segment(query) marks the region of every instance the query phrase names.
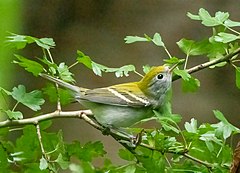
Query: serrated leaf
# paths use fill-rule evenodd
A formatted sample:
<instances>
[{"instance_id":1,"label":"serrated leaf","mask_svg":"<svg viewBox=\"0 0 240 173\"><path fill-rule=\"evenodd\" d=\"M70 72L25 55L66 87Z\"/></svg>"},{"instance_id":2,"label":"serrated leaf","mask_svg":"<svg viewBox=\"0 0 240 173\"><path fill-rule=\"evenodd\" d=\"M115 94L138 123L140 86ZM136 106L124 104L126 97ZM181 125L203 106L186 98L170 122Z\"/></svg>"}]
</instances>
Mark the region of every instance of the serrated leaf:
<instances>
[{"instance_id":1,"label":"serrated leaf","mask_svg":"<svg viewBox=\"0 0 240 173\"><path fill-rule=\"evenodd\" d=\"M64 160L62 155L61 152L58 156L58 158L54 161L57 162L59 164L62 169L67 169L69 165L69 161Z\"/></svg>"},{"instance_id":2,"label":"serrated leaf","mask_svg":"<svg viewBox=\"0 0 240 173\"><path fill-rule=\"evenodd\" d=\"M177 44L182 51L187 55L189 56L192 55L202 55L207 53L208 45L209 44L208 40L204 40L197 42L192 40L188 40L184 38L182 39L181 40L177 42Z\"/></svg>"},{"instance_id":3,"label":"serrated leaf","mask_svg":"<svg viewBox=\"0 0 240 173\"><path fill-rule=\"evenodd\" d=\"M144 64L143 69L144 74L148 73L151 69L151 66L147 65L145 65Z\"/></svg>"},{"instance_id":4,"label":"serrated leaf","mask_svg":"<svg viewBox=\"0 0 240 173\"><path fill-rule=\"evenodd\" d=\"M219 25L220 24L214 17L210 17L212 16L204 9L202 7L199 11L199 13L198 13L202 21L202 24L206 26L210 26L210 27Z\"/></svg>"},{"instance_id":5,"label":"serrated leaf","mask_svg":"<svg viewBox=\"0 0 240 173\"><path fill-rule=\"evenodd\" d=\"M12 33L11 34L11 35L7 37L9 39L6 41L18 49L22 49L23 48L28 44L34 43L34 42L39 46L45 49L49 49L55 46L55 43L52 38L39 38L41 39L33 37L24 35L20 35Z\"/></svg>"},{"instance_id":6,"label":"serrated leaf","mask_svg":"<svg viewBox=\"0 0 240 173\"><path fill-rule=\"evenodd\" d=\"M82 52L78 50L77 53L78 57L77 55L77 60L78 62L83 64L90 69L92 69L92 61L90 57L86 55Z\"/></svg>"},{"instance_id":7,"label":"serrated leaf","mask_svg":"<svg viewBox=\"0 0 240 173\"><path fill-rule=\"evenodd\" d=\"M26 89L25 86L21 85L18 85L18 87L14 87L12 93L12 97L19 102L23 104L33 110L36 111L41 109L40 106L41 105L45 102L43 98L42 99L42 95L41 91L37 90L31 91L30 93L26 93Z\"/></svg>"},{"instance_id":8,"label":"serrated leaf","mask_svg":"<svg viewBox=\"0 0 240 173\"><path fill-rule=\"evenodd\" d=\"M199 16L200 15L196 15L189 13L191 12L187 12L187 15L190 19L195 20L201 20Z\"/></svg>"},{"instance_id":9,"label":"serrated leaf","mask_svg":"<svg viewBox=\"0 0 240 173\"><path fill-rule=\"evenodd\" d=\"M136 166L132 165L129 165L125 168L124 173L135 173L136 169Z\"/></svg>"},{"instance_id":10,"label":"serrated leaf","mask_svg":"<svg viewBox=\"0 0 240 173\"><path fill-rule=\"evenodd\" d=\"M155 45L163 47L165 46L163 42L162 41L161 35L159 33L155 33L153 37L152 41Z\"/></svg>"},{"instance_id":11,"label":"serrated leaf","mask_svg":"<svg viewBox=\"0 0 240 173\"><path fill-rule=\"evenodd\" d=\"M21 119L23 119L23 115L20 111L16 111L6 110L5 113L7 114L8 118L12 120L12 119L16 120Z\"/></svg>"},{"instance_id":12,"label":"serrated leaf","mask_svg":"<svg viewBox=\"0 0 240 173\"><path fill-rule=\"evenodd\" d=\"M103 144L99 141L95 142L89 142L87 143L83 146L82 147L78 141L73 142L75 143L70 144L67 146L67 150L70 156L75 156L81 160L88 162L90 162L95 158L101 156L102 156L107 153L104 150Z\"/></svg>"},{"instance_id":13,"label":"serrated leaf","mask_svg":"<svg viewBox=\"0 0 240 173\"><path fill-rule=\"evenodd\" d=\"M103 72L106 67L100 64L96 63L92 61L91 65L92 63L92 69L95 74L99 76L102 76L102 70Z\"/></svg>"},{"instance_id":14,"label":"serrated leaf","mask_svg":"<svg viewBox=\"0 0 240 173\"><path fill-rule=\"evenodd\" d=\"M188 81L191 77L190 73L189 75L188 72L185 70L181 70L176 68L175 70L174 68L174 73L179 76L181 76L182 79Z\"/></svg>"},{"instance_id":15,"label":"serrated leaf","mask_svg":"<svg viewBox=\"0 0 240 173\"><path fill-rule=\"evenodd\" d=\"M118 153L119 157L123 159L123 160L132 161L135 159L135 156L129 151L125 149L119 149Z\"/></svg>"},{"instance_id":16,"label":"serrated leaf","mask_svg":"<svg viewBox=\"0 0 240 173\"><path fill-rule=\"evenodd\" d=\"M47 86L43 88L43 93L47 95L49 99L49 101L53 103L57 103L57 102L59 98L62 105L66 105L72 102L73 100L73 96L71 91L66 89L60 88L58 88L58 92L53 84L48 84Z\"/></svg>"},{"instance_id":17,"label":"serrated leaf","mask_svg":"<svg viewBox=\"0 0 240 173\"><path fill-rule=\"evenodd\" d=\"M127 36L123 39L126 41L124 42L128 44L136 42L149 41L147 38L136 36Z\"/></svg>"},{"instance_id":18,"label":"serrated leaf","mask_svg":"<svg viewBox=\"0 0 240 173\"><path fill-rule=\"evenodd\" d=\"M61 79L67 82L75 82L75 81L72 76L74 75L69 71L67 64L66 66L64 62L62 64L61 62L57 68L57 70Z\"/></svg>"},{"instance_id":19,"label":"serrated leaf","mask_svg":"<svg viewBox=\"0 0 240 173\"><path fill-rule=\"evenodd\" d=\"M213 110L213 112L216 118L223 122L224 123L229 124L229 123L224 116L223 113L218 110Z\"/></svg>"},{"instance_id":20,"label":"serrated leaf","mask_svg":"<svg viewBox=\"0 0 240 173\"><path fill-rule=\"evenodd\" d=\"M236 67L235 74L236 72L236 85L239 90L240 88L240 67Z\"/></svg>"},{"instance_id":21,"label":"serrated leaf","mask_svg":"<svg viewBox=\"0 0 240 173\"><path fill-rule=\"evenodd\" d=\"M120 77L127 76L125 77L129 76L129 72L135 71L135 66L131 65L127 65L123 66L119 68L116 69L115 73L116 77ZM108 68L104 70L106 71L107 72L108 72Z\"/></svg>"},{"instance_id":22,"label":"serrated leaf","mask_svg":"<svg viewBox=\"0 0 240 173\"><path fill-rule=\"evenodd\" d=\"M163 61L168 64L170 65L175 64L180 64L184 62L186 60L184 59L180 59L176 57L172 57L168 59L164 59Z\"/></svg>"},{"instance_id":23,"label":"serrated leaf","mask_svg":"<svg viewBox=\"0 0 240 173\"><path fill-rule=\"evenodd\" d=\"M8 36L7 35L7 39L6 42L10 43L10 44L18 49L22 49L28 44L30 44L34 42L34 37L27 36L23 35L13 34L15 33L9 33L12 35Z\"/></svg>"},{"instance_id":24,"label":"serrated leaf","mask_svg":"<svg viewBox=\"0 0 240 173\"><path fill-rule=\"evenodd\" d=\"M184 126L187 131L191 133L197 133L197 119L196 121L193 117L190 122L189 124L189 122L185 122Z\"/></svg>"},{"instance_id":25,"label":"serrated leaf","mask_svg":"<svg viewBox=\"0 0 240 173\"><path fill-rule=\"evenodd\" d=\"M185 92L196 92L200 86L200 81L197 79L191 76L188 80L182 80L182 90Z\"/></svg>"},{"instance_id":26,"label":"serrated leaf","mask_svg":"<svg viewBox=\"0 0 240 173\"><path fill-rule=\"evenodd\" d=\"M39 76L37 75L45 70L44 69L43 66L35 61L30 60L24 57L19 55L15 55L15 57L20 61L14 61L14 63L16 63L23 67L24 67L25 70L31 73L35 76Z\"/></svg>"},{"instance_id":27,"label":"serrated leaf","mask_svg":"<svg viewBox=\"0 0 240 173\"><path fill-rule=\"evenodd\" d=\"M41 38L39 39L35 39L36 44L41 47L45 49L49 49L54 47L55 45L55 43L53 39L51 38Z\"/></svg>"},{"instance_id":28,"label":"serrated leaf","mask_svg":"<svg viewBox=\"0 0 240 173\"><path fill-rule=\"evenodd\" d=\"M221 32L216 36L214 36L214 40L217 42L228 43L236 40L240 38L240 36L238 35L236 35L228 33Z\"/></svg>"},{"instance_id":29,"label":"serrated leaf","mask_svg":"<svg viewBox=\"0 0 240 173\"><path fill-rule=\"evenodd\" d=\"M42 157L40 160L39 168L40 170L44 170L48 168L48 163L46 159Z\"/></svg>"},{"instance_id":30,"label":"serrated leaf","mask_svg":"<svg viewBox=\"0 0 240 173\"><path fill-rule=\"evenodd\" d=\"M219 11L215 13L215 19L221 23L223 23L228 19L229 15L229 13L227 12L223 12Z\"/></svg>"},{"instance_id":31,"label":"serrated leaf","mask_svg":"<svg viewBox=\"0 0 240 173\"><path fill-rule=\"evenodd\" d=\"M235 27L240 26L240 22L233 21L229 19L225 21L224 24L226 26L231 27Z\"/></svg>"},{"instance_id":32,"label":"serrated leaf","mask_svg":"<svg viewBox=\"0 0 240 173\"><path fill-rule=\"evenodd\" d=\"M223 113L218 110L214 110L213 112L214 112L215 117L223 123L225 127L224 127L226 131L231 130L231 132L240 133L240 129L234 126L230 123L228 121L224 116ZM229 137L229 136L225 134L224 137L226 137L225 139ZM221 129L223 129L222 127Z\"/></svg>"}]
</instances>

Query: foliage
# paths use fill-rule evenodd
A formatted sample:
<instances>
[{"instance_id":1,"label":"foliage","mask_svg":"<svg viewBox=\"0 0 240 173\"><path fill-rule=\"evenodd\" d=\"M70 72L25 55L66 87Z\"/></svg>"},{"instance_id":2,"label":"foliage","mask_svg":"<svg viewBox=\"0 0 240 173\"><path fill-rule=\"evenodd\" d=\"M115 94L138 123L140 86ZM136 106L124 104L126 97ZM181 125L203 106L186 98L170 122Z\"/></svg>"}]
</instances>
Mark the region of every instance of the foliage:
<instances>
[{"instance_id":1,"label":"foliage","mask_svg":"<svg viewBox=\"0 0 240 173\"><path fill-rule=\"evenodd\" d=\"M56 90L54 85L48 85L40 91L38 90L27 92L26 87L21 84L9 91L0 87L1 95L12 97L17 103L12 107L1 109L7 116L7 120L0 123L0 167L2 172L57 172L60 170L67 170L72 173L95 172L125 172L130 173L149 172L229 172L232 161L233 150L229 144L229 140L234 135L240 133L240 129L229 123L222 113L218 110L214 110L213 113L218 123L214 124L205 123L201 124L194 118L184 123L184 127L180 129L181 115L171 113L171 105L168 101L163 110L155 111L154 119L161 125L161 129L147 129L129 128L128 130L138 135L134 141L125 137L121 137L114 133L110 133L113 138L124 146L118 153L120 158L126 161L126 165L113 165L106 155L103 144L99 141L83 144L79 141L74 141L68 144L63 138L63 132L61 131L51 133L46 130L51 126L53 118L43 118L49 115L38 112L39 111L45 112L40 108L44 103L47 95L51 102L56 103L60 101L63 104L68 104L71 95L64 89L60 89ZM233 28L240 26L240 22L233 21L229 19L229 13L225 12L216 12L215 16L211 16L205 9L200 9L198 14L186 14L190 19L200 21L204 26L209 27L213 30L212 36L198 41L183 38L176 43L187 57L181 59L171 55L158 32L151 37L145 34L143 37L135 36L127 36L125 39L126 43L143 42L150 42L159 47L164 49L169 58L162 61L167 65L179 64L174 71L174 75L173 80L180 78L182 79L182 88L184 92L197 92L201 82L190 74L191 73L209 67L211 68L220 67L230 64L236 71L236 85L240 90L240 68L239 64L240 60L237 56L239 52L238 39L240 39L240 33ZM11 34L7 39L8 44L18 49L23 49L29 44L35 44L43 50L43 55L38 58L29 58L19 55L15 55L14 63L19 65L29 72L36 76L43 72L48 73L61 79L67 82L75 83L74 76L69 69L78 64L82 64L93 71L97 75L102 76L102 73L114 73L117 77L128 76L130 72L138 73L133 65L128 65L118 68L111 68L95 62L81 51L77 51L76 63L69 66L65 63L56 64L49 50L55 47L55 43L52 38L37 38L29 36L15 34ZM24 113L19 111L17 107L20 103L37 113L36 117L40 117L37 122L26 118ZM189 69L187 67L191 57L198 56L203 55L209 58L208 62ZM14 141L11 141L9 136L12 126L22 126L22 135ZM103 158L104 164L98 167L92 163L97 158ZM143 68L144 74L151 68L147 64ZM77 161L73 163L73 159Z\"/></svg>"}]
</instances>

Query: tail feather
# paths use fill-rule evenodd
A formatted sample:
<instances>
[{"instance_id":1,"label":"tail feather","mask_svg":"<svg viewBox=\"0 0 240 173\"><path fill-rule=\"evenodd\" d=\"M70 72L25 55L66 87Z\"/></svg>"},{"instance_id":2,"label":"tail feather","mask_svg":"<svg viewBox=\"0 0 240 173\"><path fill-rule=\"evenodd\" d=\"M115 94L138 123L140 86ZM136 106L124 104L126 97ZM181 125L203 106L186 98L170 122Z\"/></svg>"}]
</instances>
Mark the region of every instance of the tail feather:
<instances>
[{"instance_id":1,"label":"tail feather","mask_svg":"<svg viewBox=\"0 0 240 173\"><path fill-rule=\"evenodd\" d=\"M46 74L40 73L39 75L44 78L60 85L61 86L71 90L77 93L79 93L83 90L81 88L68 83L62 80L58 79Z\"/></svg>"}]
</instances>

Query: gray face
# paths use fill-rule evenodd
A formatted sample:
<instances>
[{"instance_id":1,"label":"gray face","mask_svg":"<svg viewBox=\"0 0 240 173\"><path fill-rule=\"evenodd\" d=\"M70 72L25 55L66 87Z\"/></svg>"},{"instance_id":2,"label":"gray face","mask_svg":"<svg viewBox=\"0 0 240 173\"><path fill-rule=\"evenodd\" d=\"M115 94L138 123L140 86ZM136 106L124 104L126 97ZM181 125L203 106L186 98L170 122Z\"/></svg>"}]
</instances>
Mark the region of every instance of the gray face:
<instances>
[{"instance_id":1,"label":"gray face","mask_svg":"<svg viewBox=\"0 0 240 173\"><path fill-rule=\"evenodd\" d=\"M149 93L151 93L152 97L155 98L153 103L154 107L158 107L162 105L163 102L167 91L170 89L172 80L172 76L171 71L170 73L168 69L165 70L167 71L158 74L152 79L148 86L149 88Z\"/></svg>"}]
</instances>

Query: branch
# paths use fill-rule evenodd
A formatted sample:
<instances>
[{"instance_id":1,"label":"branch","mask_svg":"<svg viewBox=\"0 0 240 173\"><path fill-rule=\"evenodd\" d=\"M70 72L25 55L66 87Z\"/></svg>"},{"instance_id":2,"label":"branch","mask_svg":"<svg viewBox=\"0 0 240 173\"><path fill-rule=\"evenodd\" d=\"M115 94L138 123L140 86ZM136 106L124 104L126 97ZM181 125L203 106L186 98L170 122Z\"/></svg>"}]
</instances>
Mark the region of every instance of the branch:
<instances>
[{"instance_id":1,"label":"branch","mask_svg":"<svg viewBox=\"0 0 240 173\"><path fill-rule=\"evenodd\" d=\"M42 121L51 120L49 119L66 118L82 118L86 116L86 115L91 116L93 115L91 111L89 110L82 110L78 111L72 111L64 112L56 111L51 113L45 114L35 117L18 120L8 120L10 119L0 122L0 128L7 127L18 126L22 126L30 124L34 124L35 125ZM89 124L92 122L88 122Z\"/></svg>"},{"instance_id":2,"label":"branch","mask_svg":"<svg viewBox=\"0 0 240 173\"><path fill-rule=\"evenodd\" d=\"M187 71L189 74L194 73L201 70L217 64L223 62L227 62L233 57L236 55L238 55L240 52L240 48L237 49L233 52L227 55L220 58L215 59L208 62L206 62L202 64L200 64L189 69ZM182 77L174 75L172 80L174 81Z\"/></svg>"}]
</instances>

